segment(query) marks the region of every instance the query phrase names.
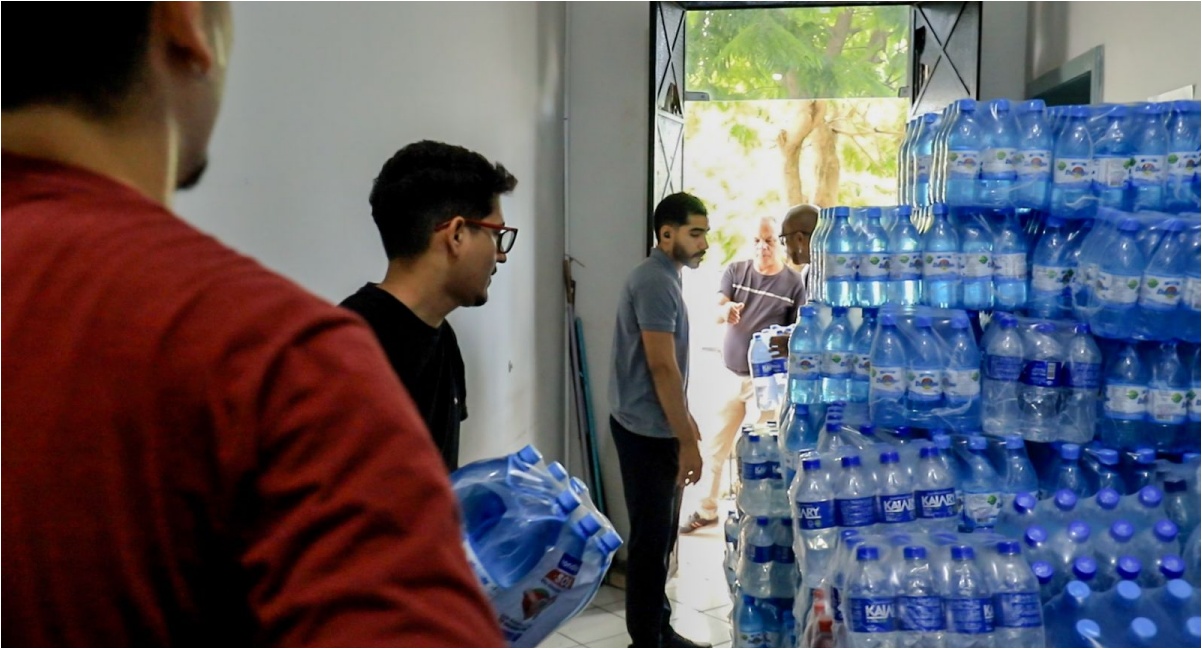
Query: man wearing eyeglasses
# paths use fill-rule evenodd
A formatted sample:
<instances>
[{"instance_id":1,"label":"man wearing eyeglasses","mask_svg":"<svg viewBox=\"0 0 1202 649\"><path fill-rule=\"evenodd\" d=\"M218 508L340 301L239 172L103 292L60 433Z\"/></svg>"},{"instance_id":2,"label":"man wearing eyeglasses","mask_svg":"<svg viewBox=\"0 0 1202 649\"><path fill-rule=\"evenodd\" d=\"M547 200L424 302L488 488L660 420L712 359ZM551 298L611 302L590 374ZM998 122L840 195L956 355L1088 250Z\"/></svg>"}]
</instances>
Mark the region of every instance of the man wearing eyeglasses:
<instances>
[{"instance_id":1,"label":"man wearing eyeglasses","mask_svg":"<svg viewBox=\"0 0 1202 649\"><path fill-rule=\"evenodd\" d=\"M817 226L819 211L816 206L808 204L800 204L789 209L782 223L779 241L786 249L786 264L789 268L802 274L804 280L808 280L808 273L810 254L810 243L813 233Z\"/></svg>"},{"instance_id":2,"label":"man wearing eyeglasses","mask_svg":"<svg viewBox=\"0 0 1202 649\"><path fill-rule=\"evenodd\" d=\"M466 148L433 141L421 141L404 147L386 162L374 183L369 201L389 262L383 282L367 284L340 304L362 316L374 331L399 378L411 394L450 472L458 467L460 424L467 416L464 364L454 331L445 317L457 308L485 305L491 278L516 241L517 228L505 225L499 197L513 191L518 181L505 168Z\"/></svg>"},{"instance_id":3,"label":"man wearing eyeglasses","mask_svg":"<svg viewBox=\"0 0 1202 649\"><path fill-rule=\"evenodd\" d=\"M679 533L688 534L718 522L718 500L725 463L731 452L740 424L758 422L770 415L756 408L748 361L748 351L753 334L773 325L787 325L795 320L798 307L807 301L807 290L801 274L785 266L781 252L776 220L765 216L758 222L754 238L754 254L752 259L731 263L723 273L718 296L718 322L726 324L723 346L723 359L726 370L713 378L717 412L712 420L716 428L705 436L706 448L704 471L698 483L705 491L697 508L681 525Z\"/></svg>"}]
</instances>

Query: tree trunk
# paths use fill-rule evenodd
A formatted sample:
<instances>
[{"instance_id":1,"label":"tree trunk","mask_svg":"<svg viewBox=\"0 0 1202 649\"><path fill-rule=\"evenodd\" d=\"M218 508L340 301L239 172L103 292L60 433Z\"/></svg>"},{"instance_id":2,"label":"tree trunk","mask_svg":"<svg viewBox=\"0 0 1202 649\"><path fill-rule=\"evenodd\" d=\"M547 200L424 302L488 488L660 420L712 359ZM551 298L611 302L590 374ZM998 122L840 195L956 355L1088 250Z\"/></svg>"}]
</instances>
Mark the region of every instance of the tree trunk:
<instances>
[{"instance_id":1,"label":"tree trunk","mask_svg":"<svg viewBox=\"0 0 1202 649\"><path fill-rule=\"evenodd\" d=\"M837 142L838 134L824 121L813 129L812 140L815 155L817 171L816 176L818 185L814 195L814 203L820 207L831 207L837 204L841 165L837 150Z\"/></svg>"},{"instance_id":2,"label":"tree trunk","mask_svg":"<svg viewBox=\"0 0 1202 649\"><path fill-rule=\"evenodd\" d=\"M800 172L800 154L805 141L818 125L825 127L826 102L821 100L803 100L798 103L797 117L789 128L781 129L778 134L777 143L782 155L783 167L783 180L788 206L809 202L802 186Z\"/></svg>"}]
</instances>

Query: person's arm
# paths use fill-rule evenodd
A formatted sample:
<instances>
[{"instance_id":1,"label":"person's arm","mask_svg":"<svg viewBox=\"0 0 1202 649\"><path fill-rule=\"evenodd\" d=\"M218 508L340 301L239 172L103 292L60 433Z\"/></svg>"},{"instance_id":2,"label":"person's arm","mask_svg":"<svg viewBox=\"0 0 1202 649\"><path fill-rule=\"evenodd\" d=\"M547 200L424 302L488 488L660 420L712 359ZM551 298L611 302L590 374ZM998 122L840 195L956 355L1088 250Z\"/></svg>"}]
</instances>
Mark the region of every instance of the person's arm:
<instances>
[{"instance_id":1,"label":"person's arm","mask_svg":"<svg viewBox=\"0 0 1202 649\"><path fill-rule=\"evenodd\" d=\"M682 374L676 359L674 334L670 332L642 330L641 336L657 398L666 415L670 429L680 445L680 464L676 482L683 485L696 482L700 478L702 463L699 450L700 434L694 421L687 408Z\"/></svg>"},{"instance_id":2,"label":"person's arm","mask_svg":"<svg viewBox=\"0 0 1202 649\"><path fill-rule=\"evenodd\" d=\"M733 273L734 263L726 268L721 279L719 293L717 319L717 324L738 324L744 303L732 302L733 290Z\"/></svg>"}]
</instances>

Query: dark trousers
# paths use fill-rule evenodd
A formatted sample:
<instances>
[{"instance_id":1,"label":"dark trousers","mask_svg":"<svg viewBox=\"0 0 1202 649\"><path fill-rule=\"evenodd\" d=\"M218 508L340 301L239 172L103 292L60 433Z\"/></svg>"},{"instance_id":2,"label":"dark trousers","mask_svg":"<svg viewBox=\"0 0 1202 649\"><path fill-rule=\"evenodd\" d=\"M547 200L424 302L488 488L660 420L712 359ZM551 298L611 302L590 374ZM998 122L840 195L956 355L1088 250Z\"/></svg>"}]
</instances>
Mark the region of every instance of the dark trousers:
<instances>
[{"instance_id":1,"label":"dark trousers","mask_svg":"<svg viewBox=\"0 0 1202 649\"><path fill-rule=\"evenodd\" d=\"M681 497L681 489L675 484L678 467L678 442L674 439L654 438L629 431L611 417L610 424L618 455L630 524L630 532L627 544L628 554L626 600L626 624L634 647L658 647L662 645L664 635L670 631L671 606L665 591L670 555L677 539Z\"/></svg>"}]
</instances>

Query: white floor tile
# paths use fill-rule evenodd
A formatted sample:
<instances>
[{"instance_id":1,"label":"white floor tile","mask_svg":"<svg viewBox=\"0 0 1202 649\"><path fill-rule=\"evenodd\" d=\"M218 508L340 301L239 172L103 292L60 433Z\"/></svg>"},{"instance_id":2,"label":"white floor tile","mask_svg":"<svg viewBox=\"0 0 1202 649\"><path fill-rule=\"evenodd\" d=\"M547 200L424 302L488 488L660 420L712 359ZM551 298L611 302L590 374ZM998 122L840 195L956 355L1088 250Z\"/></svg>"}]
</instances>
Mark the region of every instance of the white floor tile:
<instances>
[{"instance_id":1,"label":"white floor tile","mask_svg":"<svg viewBox=\"0 0 1202 649\"><path fill-rule=\"evenodd\" d=\"M732 637L729 624L695 610L678 610L673 612L672 625L677 632L685 637L698 642L716 644L730 641Z\"/></svg>"},{"instance_id":2,"label":"white floor tile","mask_svg":"<svg viewBox=\"0 0 1202 649\"><path fill-rule=\"evenodd\" d=\"M624 632L623 633L596 641L585 646L589 647L610 648L623 648L631 646L632 640L628 633Z\"/></svg>"},{"instance_id":3,"label":"white floor tile","mask_svg":"<svg viewBox=\"0 0 1202 649\"><path fill-rule=\"evenodd\" d=\"M626 618L625 601L619 601L600 607L624 619Z\"/></svg>"},{"instance_id":4,"label":"white floor tile","mask_svg":"<svg viewBox=\"0 0 1202 649\"><path fill-rule=\"evenodd\" d=\"M608 585L603 585L597 592L590 604L604 607L615 602L625 602L625 591Z\"/></svg>"},{"instance_id":5,"label":"white floor tile","mask_svg":"<svg viewBox=\"0 0 1202 649\"><path fill-rule=\"evenodd\" d=\"M565 649L579 647L580 645L576 642L559 633L553 633L537 646L541 649L556 648Z\"/></svg>"},{"instance_id":6,"label":"white floor tile","mask_svg":"<svg viewBox=\"0 0 1202 649\"><path fill-rule=\"evenodd\" d=\"M626 621L610 612L600 608L590 607L558 629L558 633L578 643L586 644L617 635L625 631Z\"/></svg>"}]
</instances>

